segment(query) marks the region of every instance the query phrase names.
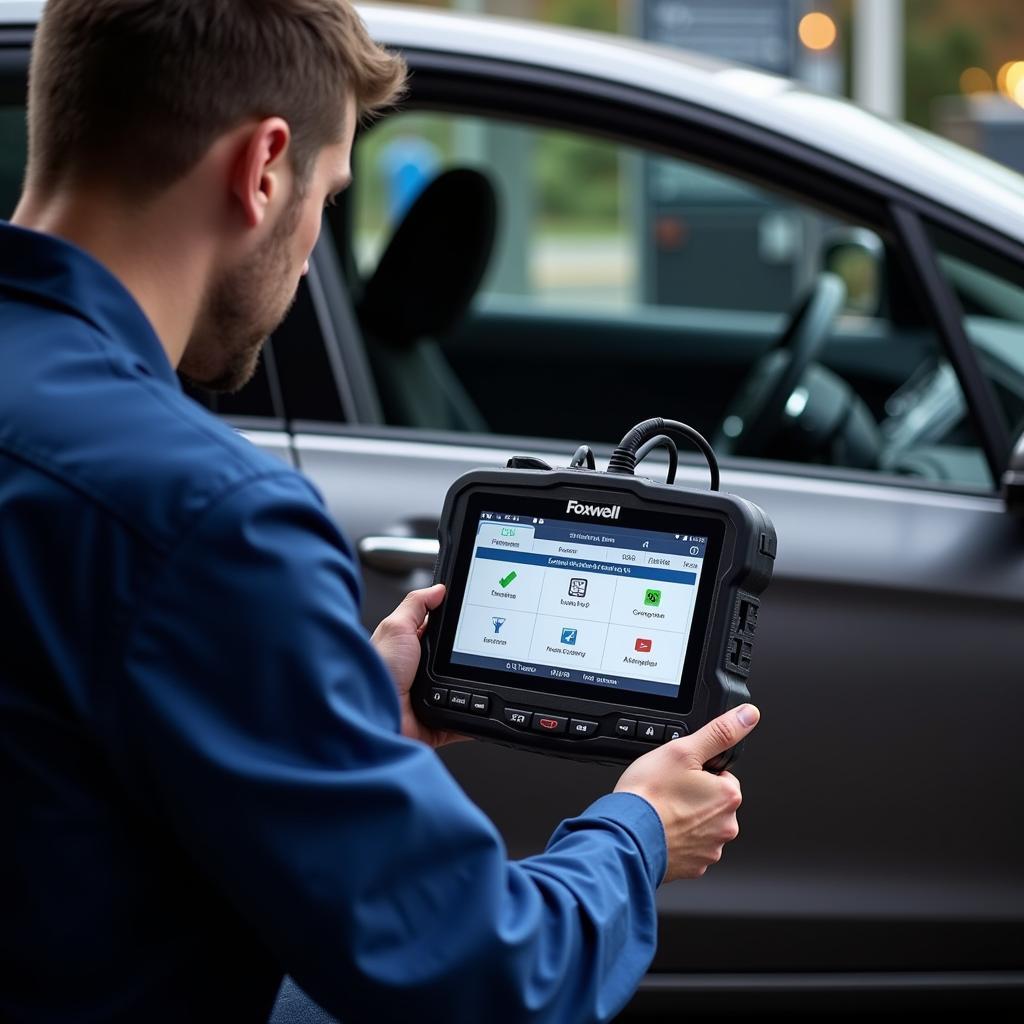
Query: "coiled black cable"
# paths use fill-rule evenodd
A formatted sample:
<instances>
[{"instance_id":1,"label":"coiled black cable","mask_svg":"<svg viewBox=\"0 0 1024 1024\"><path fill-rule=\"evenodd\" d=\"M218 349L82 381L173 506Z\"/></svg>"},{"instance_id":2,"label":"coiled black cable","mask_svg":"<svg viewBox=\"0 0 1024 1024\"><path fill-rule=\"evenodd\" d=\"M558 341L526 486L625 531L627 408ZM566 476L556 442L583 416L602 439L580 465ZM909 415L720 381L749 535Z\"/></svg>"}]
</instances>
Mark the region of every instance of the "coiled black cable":
<instances>
[{"instance_id":1,"label":"coiled black cable","mask_svg":"<svg viewBox=\"0 0 1024 1024\"><path fill-rule=\"evenodd\" d=\"M709 442L695 429L682 422L655 417L644 421L632 428L623 438L619 445L614 451L609 462L608 472L629 475L634 475L640 449L648 441L662 434L681 436L698 447L707 460L711 479L711 490L716 491L720 490L720 472L716 456Z\"/></svg>"}]
</instances>

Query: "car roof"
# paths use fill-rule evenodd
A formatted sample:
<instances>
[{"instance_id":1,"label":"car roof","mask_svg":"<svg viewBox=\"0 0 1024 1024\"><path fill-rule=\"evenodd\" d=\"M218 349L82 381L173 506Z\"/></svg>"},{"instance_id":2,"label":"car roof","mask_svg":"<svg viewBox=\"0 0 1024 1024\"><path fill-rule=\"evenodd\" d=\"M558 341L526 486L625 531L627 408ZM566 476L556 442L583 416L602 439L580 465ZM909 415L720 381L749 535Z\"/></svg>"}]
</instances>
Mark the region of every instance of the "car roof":
<instances>
[{"instance_id":1,"label":"car roof","mask_svg":"<svg viewBox=\"0 0 1024 1024\"><path fill-rule=\"evenodd\" d=\"M749 124L833 156L876 177L880 177L1024 242L1024 176L957 144L911 125L879 117L839 97L813 92L788 79L705 56L624 38L484 15L471 15L403 5L359 4L359 9L375 39L394 48L472 56L575 74L670 97ZM43 0L0 0L0 24L35 24L44 6Z\"/></svg>"}]
</instances>

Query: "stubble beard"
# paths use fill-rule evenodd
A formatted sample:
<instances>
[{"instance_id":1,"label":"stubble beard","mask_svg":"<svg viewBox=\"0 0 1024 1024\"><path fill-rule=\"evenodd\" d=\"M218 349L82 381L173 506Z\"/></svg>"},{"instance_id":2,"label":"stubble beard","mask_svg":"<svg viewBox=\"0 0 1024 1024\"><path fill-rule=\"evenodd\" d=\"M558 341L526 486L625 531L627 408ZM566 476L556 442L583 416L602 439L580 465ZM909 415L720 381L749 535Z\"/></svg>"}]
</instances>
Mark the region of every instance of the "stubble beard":
<instances>
[{"instance_id":1,"label":"stubble beard","mask_svg":"<svg viewBox=\"0 0 1024 1024\"><path fill-rule=\"evenodd\" d=\"M187 382L210 392L231 394L238 391L255 375L263 345L284 319L295 300L295 290L289 279L289 242L298 222L301 205L297 200L292 208L285 212L270 238L245 264L223 272L209 288L179 367L179 373Z\"/></svg>"}]
</instances>

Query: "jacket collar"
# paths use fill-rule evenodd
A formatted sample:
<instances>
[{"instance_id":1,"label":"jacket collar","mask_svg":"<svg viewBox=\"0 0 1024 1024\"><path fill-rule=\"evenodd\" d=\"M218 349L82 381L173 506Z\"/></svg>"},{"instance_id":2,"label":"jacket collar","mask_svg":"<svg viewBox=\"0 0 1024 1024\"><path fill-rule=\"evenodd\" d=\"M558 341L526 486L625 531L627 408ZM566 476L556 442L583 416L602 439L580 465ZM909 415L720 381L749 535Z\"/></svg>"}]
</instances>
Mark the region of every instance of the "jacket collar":
<instances>
[{"instance_id":1,"label":"jacket collar","mask_svg":"<svg viewBox=\"0 0 1024 1024\"><path fill-rule=\"evenodd\" d=\"M152 324L128 290L106 267L82 249L60 238L0 221L0 294L17 295L24 301L63 311L84 320L100 331L111 344L129 351L134 355L141 370L179 389L180 384Z\"/></svg>"}]
</instances>

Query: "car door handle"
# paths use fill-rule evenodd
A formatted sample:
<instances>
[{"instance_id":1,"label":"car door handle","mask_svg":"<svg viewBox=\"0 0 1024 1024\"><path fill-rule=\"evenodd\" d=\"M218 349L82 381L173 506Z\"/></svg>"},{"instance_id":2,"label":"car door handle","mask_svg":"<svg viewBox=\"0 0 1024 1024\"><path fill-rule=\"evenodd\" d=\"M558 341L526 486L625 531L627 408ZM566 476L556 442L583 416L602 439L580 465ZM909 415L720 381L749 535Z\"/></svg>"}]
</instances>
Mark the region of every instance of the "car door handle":
<instances>
[{"instance_id":1,"label":"car door handle","mask_svg":"<svg viewBox=\"0 0 1024 1024\"><path fill-rule=\"evenodd\" d=\"M358 542L358 551L361 561L368 567L390 574L407 574L416 570L432 570L439 552L439 542L435 539L416 537L382 536L367 536Z\"/></svg>"}]
</instances>

